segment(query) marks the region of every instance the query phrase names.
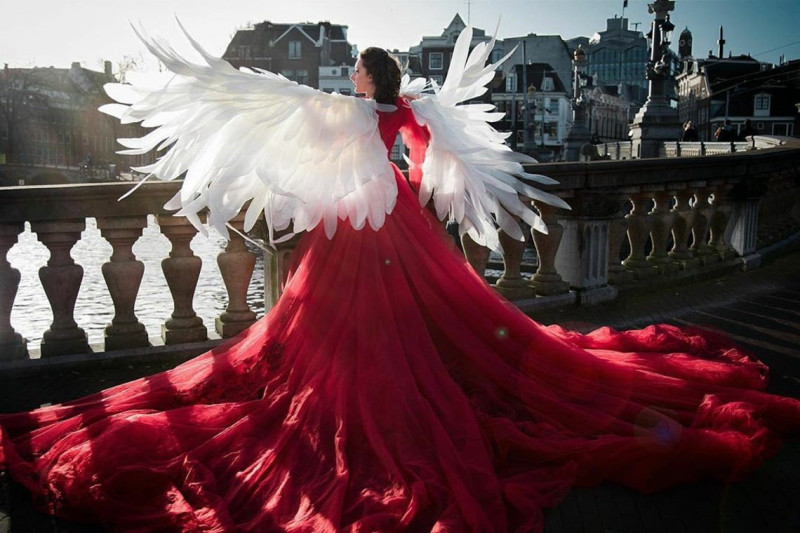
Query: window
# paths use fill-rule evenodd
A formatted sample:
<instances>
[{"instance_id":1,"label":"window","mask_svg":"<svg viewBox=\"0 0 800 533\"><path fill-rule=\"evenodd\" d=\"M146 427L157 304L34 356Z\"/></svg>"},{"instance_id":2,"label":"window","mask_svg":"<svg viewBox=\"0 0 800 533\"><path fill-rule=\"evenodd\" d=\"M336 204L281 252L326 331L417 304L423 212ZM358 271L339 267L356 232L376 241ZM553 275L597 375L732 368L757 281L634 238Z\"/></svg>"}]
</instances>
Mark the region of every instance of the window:
<instances>
[{"instance_id":1,"label":"window","mask_svg":"<svg viewBox=\"0 0 800 533\"><path fill-rule=\"evenodd\" d=\"M554 86L553 81L552 79L548 77L544 77L542 81L542 85L541 90L546 91L546 92L550 91L550 92L554 90Z\"/></svg>"},{"instance_id":2,"label":"window","mask_svg":"<svg viewBox=\"0 0 800 533\"><path fill-rule=\"evenodd\" d=\"M301 59L301 41L289 41L289 59Z\"/></svg>"},{"instance_id":3,"label":"window","mask_svg":"<svg viewBox=\"0 0 800 533\"><path fill-rule=\"evenodd\" d=\"M793 136L793 124L789 123L777 123L773 125L773 130L772 134L778 136Z\"/></svg>"},{"instance_id":4,"label":"window","mask_svg":"<svg viewBox=\"0 0 800 533\"><path fill-rule=\"evenodd\" d=\"M349 77L350 73L349 71L349 67L342 67L341 70L341 76L344 77Z\"/></svg>"},{"instance_id":5,"label":"window","mask_svg":"<svg viewBox=\"0 0 800 533\"><path fill-rule=\"evenodd\" d=\"M435 53L429 53L429 70L443 70L443 53L439 52Z\"/></svg>"},{"instance_id":6,"label":"window","mask_svg":"<svg viewBox=\"0 0 800 533\"><path fill-rule=\"evenodd\" d=\"M770 110L771 96L767 94L757 94L754 98L754 116L769 116Z\"/></svg>"},{"instance_id":7,"label":"window","mask_svg":"<svg viewBox=\"0 0 800 533\"><path fill-rule=\"evenodd\" d=\"M339 93L343 95L351 95L351 90L349 89L339 89Z\"/></svg>"},{"instance_id":8,"label":"window","mask_svg":"<svg viewBox=\"0 0 800 533\"><path fill-rule=\"evenodd\" d=\"M308 85L310 82L309 74L308 70L297 70L296 73L296 77L295 81L296 81L300 84Z\"/></svg>"},{"instance_id":9,"label":"window","mask_svg":"<svg viewBox=\"0 0 800 533\"><path fill-rule=\"evenodd\" d=\"M498 62L503 56L503 50L497 47L496 47L492 50L491 55L491 62L494 63Z\"/></svg>"},{"instance_id":10,"label":"window","mask_svg":"<svg viewBox=\"0 0 800 533\"><path fill-rule=\"evenodd\" d=\"M238 49L238 57L241 59L250 59L251 57L251 48L248 46L239 46Z\"/></svg>"},{"instance_id":11,"label":"window","mask_svg":"<svg viewBox=\"0 0 800 533\"><path fill-rule=\"evenodd\" d=\"M516 75L513 73L509 73L509 74L506 78L506 92L515 93L516 91Z\"/></svg>"},{"instance_id":12,"label":"window","mask_svg":"<svg viewBox=\"0 0 800 533\"><path fill-rule=\"evenodd\" d=\"M430 76L430 80L433 81L435 81L440 87L442 84L444 79L443 76L439 75L432 75L434 76Z\"/></svg>"}]
</instances>

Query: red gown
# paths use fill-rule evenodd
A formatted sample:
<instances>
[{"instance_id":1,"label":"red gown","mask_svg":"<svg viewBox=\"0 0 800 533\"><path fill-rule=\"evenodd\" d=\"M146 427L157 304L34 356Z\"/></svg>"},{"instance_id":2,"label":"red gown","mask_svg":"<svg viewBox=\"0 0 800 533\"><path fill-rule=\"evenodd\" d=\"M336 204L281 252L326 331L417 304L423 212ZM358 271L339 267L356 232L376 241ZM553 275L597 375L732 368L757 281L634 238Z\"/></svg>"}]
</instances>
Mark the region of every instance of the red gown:
<instances>
[{"instance_id":1,"label":"red gown","mask_svg":"<svg viewBox=\"0 0 800 533\"><path fill-rule=\"evenodd\" d=\"M604 328L586 335L537 324L499 296L473 272L397 170L399 193L396 206L380 230L354 230L343 221L331 241L320 227L304 235L296 251L292 275L279 302L268 315L238 337L173 369L63 404L18 414L1 415L0 461L46 511L72 520L99 523L120 531L384 532L541 531L542 508L555 505L572 486L614 481L646 492L708 476L735 480L753 469L776 448L779 433L800 432L800 401L765 394L766 367L717 335L663 325L623 333ZM397 112L380 114L380 130L388 148L400 129L414 151L423 147L427 136L401 101Z\"/></svg>"}]
</instances>

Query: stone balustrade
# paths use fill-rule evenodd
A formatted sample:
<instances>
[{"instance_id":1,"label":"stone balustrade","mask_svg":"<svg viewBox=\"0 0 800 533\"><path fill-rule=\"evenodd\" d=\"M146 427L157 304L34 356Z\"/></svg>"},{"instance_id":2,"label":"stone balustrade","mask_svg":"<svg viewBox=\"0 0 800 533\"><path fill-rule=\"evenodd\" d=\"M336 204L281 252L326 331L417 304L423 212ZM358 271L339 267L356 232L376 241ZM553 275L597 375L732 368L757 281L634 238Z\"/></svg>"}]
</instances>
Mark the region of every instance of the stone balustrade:
<instances>
[{"instance_id":1,"label":"stone balustrade","mask_svg":"<svg viewBox=\"0 0 800 533\"><path fill-rule=\"evenodd\" d=\"M800 235L800 147L776 143L772 149L752 150L714 156L540 164L530 170L553 177L561 184L547 188L567 200L573 209L566 211L533 202L549 230L548 234L533 233L527 245L535 248L536 262L532 265L522 263L526 245L502 235L503 271L495 288L527 312L552 305L589 304L613 298L622 290L638 290L649 285L736 268L754 268L760 263L759 250L797 240ZM76 299L85 269L101 269L114 306L114 317L105 330L105 351L149 347L151 340L134 311L144 267L132 251L151 213L170 244L162 262L165 290L170 292L174 306L171 316L162 324L161 339L166 346L206 340L211 324L221 338L233 336L254 322L255 316L244 299L256 259L235 232L216 262L228 293L227 307L218 317L199 317L191 306L201 262L188 245L197 230L183 218L170 216L161 206L176 193L179 183L149 182L124 201L116 202L131 186L127 183L0 188L0 341L0 361L27 358L30 347L9 323L21 274L6 260L26 222L50 252L50 258L38 273L53 314L53 322L42 338L41 357L90 352L86 334L74 321ZM70 254L89 218L96 218L98 230L114 251L103 265L77 265ZM265 258L265 305L278 298L294 243L290 240ZM489 260L489 251L466 239L462 246L471 265L482 273ZM243 221L237 217L231 224L241 230Z\"/></svg>"}]
</instances>

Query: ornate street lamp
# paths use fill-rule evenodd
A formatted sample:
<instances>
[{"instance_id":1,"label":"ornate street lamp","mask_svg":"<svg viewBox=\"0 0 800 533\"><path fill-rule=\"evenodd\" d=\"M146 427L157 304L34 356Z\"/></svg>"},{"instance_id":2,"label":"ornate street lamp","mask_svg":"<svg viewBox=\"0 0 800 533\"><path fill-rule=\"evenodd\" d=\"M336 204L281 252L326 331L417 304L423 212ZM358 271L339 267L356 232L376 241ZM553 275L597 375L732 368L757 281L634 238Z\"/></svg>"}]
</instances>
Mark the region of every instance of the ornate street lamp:
<instances>
[{"instance_id":1,"label":"ornate street lamp","mask_svg":"<svg viewBox=\"0 0 800 533\"><path fill-rule=\"evenodd\" d=\"M583 86L586 81L585 71L587 64L587 55L580 44L573 54L573 81L572 100L573 122L565 139L564 148L564 159L567 161L579 161L581 148L589 141L590 134L586 125L585 109L586 107L586 100L583 93Z\"/></svg>"},{"instance_id":2,"label":"ornate street lamp","mask_svg":"<svg viewBox=\"0 0 800 533\"><path fill-rule=\"evenodd\" d=\"M658 157L663 142L677 139L680 131L677 109L672 108L665 90L672 76L669 46L675 26L671 21L669 12L675 10L675 0L657 0L647 5L649 12L655 16L647 35L650 45L646 75L649 82L648 99L635 117L631 129L634 158Z\"/></svg>"}]
</instances>

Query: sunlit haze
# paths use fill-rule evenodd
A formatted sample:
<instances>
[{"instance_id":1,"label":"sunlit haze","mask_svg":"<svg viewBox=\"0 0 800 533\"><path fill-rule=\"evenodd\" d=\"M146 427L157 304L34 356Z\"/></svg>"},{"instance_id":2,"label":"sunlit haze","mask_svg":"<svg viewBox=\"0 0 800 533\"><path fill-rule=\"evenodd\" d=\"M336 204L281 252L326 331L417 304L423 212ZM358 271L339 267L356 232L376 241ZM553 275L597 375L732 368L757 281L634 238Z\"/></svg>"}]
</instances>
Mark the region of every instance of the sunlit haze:
<instances>
[{"instance_id":1,"label":"sunlit haze","mask_svg":"<svg viewBox=\"0 0 800 533\"><path fill-rule=\"evenodd\" d=\"M328 21L349 26L348 40L361 49L373 45L406 51L427 35L440 35L457 12L467 22L490 33L500 20L500 38L529 34L558 35L565 39L593 34L606 29L606 19L623 15L623 0L418 0L395 1L375 0L278 0L2 0L3 29L0 33L0 62L13 67L52 66L64 68L77 61L87 68L102 70L103 59L112 61L115 72L119 62L127 56L136 60L140 69L151 69L154 65L130 28L130 22L141 22L150 33L164 37L181 50L186 49L174 17L179 18L193 36L212 54L221 55L236 30L264 20L281 23ZM694 56L706 57L710 49L716 53L719 25L725 28L725 54L750 54L759 60L777 63L782 54L787 60L800 58L800 38L797 34L797 22L800 18L800 0L677 0L672 19L678 33L687 27L693 32ZM647 0L630 0L624 14L632 24L645 31L653 16L648 14Z\"/></svg>"}]
</instances>

